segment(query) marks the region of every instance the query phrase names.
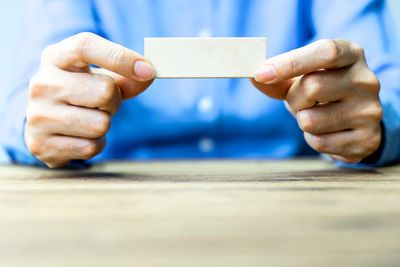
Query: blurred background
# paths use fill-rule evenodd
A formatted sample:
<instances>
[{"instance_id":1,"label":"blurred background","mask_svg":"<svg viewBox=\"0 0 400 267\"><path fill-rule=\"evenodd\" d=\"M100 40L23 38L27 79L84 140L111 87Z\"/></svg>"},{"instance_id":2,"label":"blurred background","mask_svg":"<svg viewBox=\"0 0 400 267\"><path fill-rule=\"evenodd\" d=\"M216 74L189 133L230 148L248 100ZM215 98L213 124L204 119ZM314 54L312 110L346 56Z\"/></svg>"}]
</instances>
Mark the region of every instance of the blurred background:
<instances>
[{"instance_id":1,"label":"blurred background","mask_svg":"<svg viewBox=\"0 0 400 267\"><path fill-rule=\"evenodd\" d=\"M14 60L17 48L19 44L20 30L22 26L21 19L22 21L24 10L24 0L0 0L0 33L1 31L0 40L1 46L0 53L0 80L2 81L0 89L0 112L7 112L2 109L4 101L6 101L5 96L12 87L13 71L16 65ZM391 10L397 29L398 34L400 37L400 0L388 0L387 2ZM4 162L6 160L4 152L0 150L0 162ZM0 126L1 128L1 121Z\"/></svg>"}]
</instances>

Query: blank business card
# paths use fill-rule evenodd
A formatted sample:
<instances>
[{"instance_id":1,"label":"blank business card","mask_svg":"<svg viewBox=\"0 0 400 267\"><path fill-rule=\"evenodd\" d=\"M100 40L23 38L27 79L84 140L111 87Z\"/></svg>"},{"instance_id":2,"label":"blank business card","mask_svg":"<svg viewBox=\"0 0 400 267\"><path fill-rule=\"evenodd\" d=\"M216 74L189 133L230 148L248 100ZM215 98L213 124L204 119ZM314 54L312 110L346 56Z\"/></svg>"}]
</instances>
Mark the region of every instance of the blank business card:
<instances>
[{"instance_id":1,"label":"blank business card","mask_svg":"<svg viewBox=\"0 0 400 267\"><path fill-rule=\"evenodd\" d=\"M155 78L245 78L254 77L255 73L262 64L266 58L266 38L145 38L144 43L144 56L149 59L155 70Z\"/></svg>"}]
</instances>

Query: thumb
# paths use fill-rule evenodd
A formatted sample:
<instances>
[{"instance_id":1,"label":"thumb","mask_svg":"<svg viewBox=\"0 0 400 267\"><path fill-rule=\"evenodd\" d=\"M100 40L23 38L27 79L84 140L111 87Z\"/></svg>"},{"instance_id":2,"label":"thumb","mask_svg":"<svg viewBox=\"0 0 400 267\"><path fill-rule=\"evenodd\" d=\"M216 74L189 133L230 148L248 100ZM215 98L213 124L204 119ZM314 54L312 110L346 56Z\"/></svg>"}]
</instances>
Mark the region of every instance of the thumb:
<instances>
[{"instance_id":1,"label":"thumb","mask_svg":"<svg viewBox=\"0 0 400 267\"><path fill-rule=\"evenodd\" d=\"M141 93L151 85L154 80L154 79L145 82L133 80L126 77L110 71L102 68L91 68L92 72L100 74L107 75L113 78L116 82L121 91L122 99L125 100L130 99L135 97Z\"/></svg>"}]
</instances>

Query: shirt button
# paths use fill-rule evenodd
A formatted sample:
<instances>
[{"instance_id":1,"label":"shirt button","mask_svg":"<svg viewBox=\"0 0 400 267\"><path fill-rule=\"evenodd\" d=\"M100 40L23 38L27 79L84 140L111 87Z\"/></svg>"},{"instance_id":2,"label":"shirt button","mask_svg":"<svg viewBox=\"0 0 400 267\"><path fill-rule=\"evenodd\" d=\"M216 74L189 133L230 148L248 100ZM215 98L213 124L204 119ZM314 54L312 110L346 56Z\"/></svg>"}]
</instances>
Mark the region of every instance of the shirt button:
<instances>
[{"instance_id":1,"label":"shirt button","mask_svg":"<svg viewBox=\"0 0 400 267\"><path fill-rule=\"evenodd\" d=\"M213 107L213 99L211 97L207 96L205 96L200 99L197 105L197 108L199 112L204 113L210 111Z\"/></svg>"},{"instance_id":2,"label":"shirt button","mask_svg":"<svg viewBox=\"0 0 400 267\"><path fill-rule=\"evenodd\" d=\"M211 37L212 35L211 29L206 27L205 27L201 29L200 30L197 35L199 37Z\"/></svg>"},{"instance_id":3,"label":"shirt button","mask_svg":"<svg viewBox=\"0 0 400 267\"><path fill-rule=\"evenodd\" d=\"M211 152L214 148L215 145L213 140L210 138L207 137L200 139L198 145L200 151L204 153Z\"/></svg>"}]
</instances>

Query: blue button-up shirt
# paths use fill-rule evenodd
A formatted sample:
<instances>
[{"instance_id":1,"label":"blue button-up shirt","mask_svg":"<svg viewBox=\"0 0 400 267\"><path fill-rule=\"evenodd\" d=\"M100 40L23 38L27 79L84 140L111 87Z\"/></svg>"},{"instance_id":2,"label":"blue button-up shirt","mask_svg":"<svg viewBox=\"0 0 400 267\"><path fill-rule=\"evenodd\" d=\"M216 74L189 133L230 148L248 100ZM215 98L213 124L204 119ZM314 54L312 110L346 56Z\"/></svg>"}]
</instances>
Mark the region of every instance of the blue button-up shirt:
<instances>
[{"instance_id":1,"label":"blue button-up shirt","mask_svg":"<svg viewBox=\"0 0 400 267\"><path fill-rule=\"evenodd\" d=\"M15 88L10 96L2 122L0 142L14 162L30 164L41 163L27 150L23 137L23 130L30 77L38 70L41 52L46 46L83 31L93 32L143 54L143 38L148 37L191 37L202 36L225 37L267 37L267 53L269 57L297 48L321 38L340 38L356 42L364 47L368 64L381 81L381 94L384 110L385 141L382 153L376 164L390 163L398 159L400 154L400 68L396 59L399 54L396 46L393 28L384 1L356 0L352 1L342 0L329 1L325 0L191 0L92 0L37 0L28 2L24 36L18 60L20 65L15 80ZM285 108L283 102L268 98L251 85L248 79L164 79L155 81L144 93L133 99L124 102L118 114L113 117L111 127L107 135L107 145L104 151L91 161L117 159L200 158L281 158L317 154L306 143L296 121Z\"/></svg>"}]
</instances>

